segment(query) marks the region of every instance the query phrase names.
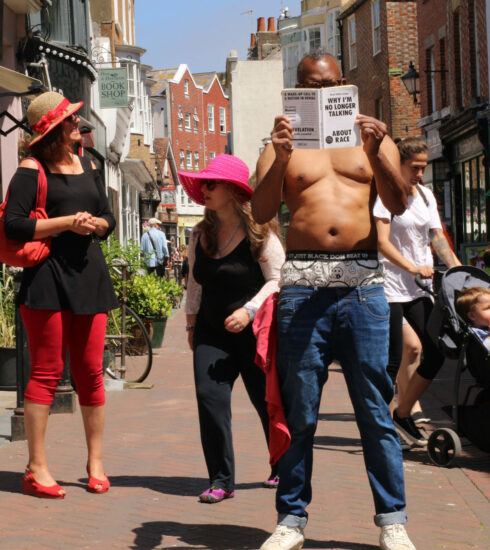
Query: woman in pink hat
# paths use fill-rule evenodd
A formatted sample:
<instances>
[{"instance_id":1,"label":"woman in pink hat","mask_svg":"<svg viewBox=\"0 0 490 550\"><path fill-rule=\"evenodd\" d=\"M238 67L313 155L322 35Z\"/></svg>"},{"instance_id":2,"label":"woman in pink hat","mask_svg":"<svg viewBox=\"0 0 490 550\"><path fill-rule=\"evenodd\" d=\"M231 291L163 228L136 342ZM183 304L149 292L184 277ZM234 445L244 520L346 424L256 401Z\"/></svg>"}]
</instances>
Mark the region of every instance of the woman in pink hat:
<instances>
[{"instance_id":1,"label":"woman in pink hat","mask_svg":"<svg viewBox=\"0 0 490 550\"><path fill-rule=\"evenodd\" d=\"M234 496L234 459L231 428L231 393L235 381L240 374L251 401L258 413L267 439L268 435L268 417L265 399L265 375L255 363L256 344L251 325L255 313L267 296L277 290L280 270L284 260L284 251L277 233L277 222L260 226L253 221L249 201L253 191L248 182L249 170L238 157L223 154L214 158L206 169L198 173L179 172L180 181L190 198L205 207L204 219L193 229L189 244L189 275L186 308L189 345L194 352L194 370L202 444L208 470L210 487L199 496L200 502L215 503ZM278 478L274 468L264 486L277 488Z\"/></svg>"},{"instance_id":2,"label":"woman in pink hat","mask_svg":"<svg viewBox=\"0 0 490 550\"><path fill-rule=\"evenodd\" d=\"M104 422L105 400L102 364L107 312L118 305L98 239L106 237L115 227L115 221L109 207L103 182L89 159L73 154L73 145L81 140L78 111L82 103L73 104L56 92L46 92L33 100L26 113L33 135L29 145L31 157L22 161L10 184L4 231L9 239L28 241L52 237L50 255L43 263L24 269L18 299L22 317L27 332L31 362L30 378L25 392L24 417L29 453L29 460L23 480L23 493L43 498L64 498L65 492L52 477L47 464L44 439L50 407L62 373L68 347L72 373L75 381L85 429L88 450L87 471L89 477L87 490L101 494L110 488L102 463L102 437ZM30 219L29 214L36 200L39 169L46 173L47 183L46 211L49 219Z\"/></svg>"}]
</instances>

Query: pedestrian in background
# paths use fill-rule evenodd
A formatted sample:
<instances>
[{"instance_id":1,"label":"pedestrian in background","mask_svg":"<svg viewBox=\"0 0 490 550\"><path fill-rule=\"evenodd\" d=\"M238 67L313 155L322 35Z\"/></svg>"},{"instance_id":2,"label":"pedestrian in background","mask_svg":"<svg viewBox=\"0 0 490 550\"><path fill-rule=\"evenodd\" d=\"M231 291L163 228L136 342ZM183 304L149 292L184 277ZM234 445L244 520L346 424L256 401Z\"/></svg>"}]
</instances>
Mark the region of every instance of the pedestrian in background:
<instances>
[{"instance_id":1,"label":"pedestrian in background","mask_svg":"<svg viewBox=\"0 0 490 550\"><path fill-rule=\"evenodd\" d=\"M188 246L186 245L182 245L181 247L182 263L181 273L182 281L185 290L187 288L188 277L189 271L188 248Z\"/></svg>"},{"instance_id":2,"label":"pedestrian in background","mask_svg":"<svg viewBox=\"0 0 490 550\"><path fill-rule=\"evenodd\" d=\"M407 209L404 213L393 217L378 197L373 210L378 234L378 248L382 255L382 262L385 268L385 291L390 307L390 344L387 370L394 384L396 380L402 356L402 317L406 319L422 343L422 361L402 388L393 416L394 424L405 438L417 445L425 445L427 440L411 417L412 408L442 365L444 358L425 329L433 304L431 297L416 285L414 277L418 275L430 280L433 275L433 259L429 244L431 243L437 256L449 267L460 265L443 232L436 201L432 192L422 185L422 179L428 160L428 147L424 141L416 137L408 137L398 142L397 146L400 152L402 177L410 186Z\"/></svg>"},{"instance_id":3,"label":"pedestrian in background","mask_svg":"<svg viewBox=\"0 0 490 550\"><path fill-rule=\"evenodd\" d=\"M10 193L6 212L5 231L8 238L25 242L52 236L50 255L44 262L34 267L24 269L18 298L23 322L27 332L31 362L30 377L24 395L24 418L30 458L23 479L23 493L44 498L64 498L66 492L54 480L48 468L44 440L50 407L64 367L67 347L70 353L70 364L81 408L88 450L87 471L89 476L88 491L99 493L107 491L110 485L102 463L102 441L105 412L105 399L102 360L108 311L118 306L106 264L97 239L107 237L116 225L108 204L104 184L91 161L73 154L73 145L81 140L78 111L83 102L72 104L57 92L46 92L32 101L27 110L27 118L34 133L29 145L29 153L41 163L46 172L48 186L46 208L49 219L29 219L29 214L36 201L38 166L31 158L22 161L10 184Z\"/></svg>"},{"instance_id":4,"label":"pedestrian in background","mask_svg":"<svg viewBox=\"0 0 490 550\"><path fill-rule=\"evenodd\" d=\"M189 274L186 306L188 338L194 359L194 370L202 444L211 486L199 496L201 502L214 503L234 497L235 471L231 424L231 393L237 377L241 375L248 395L259 415L267 442L269 433L269 421L265 397L265 375L255 363L256 343L251 324L256 311L268 295L276 291L280 268L284 260L283 248L276 231L277 222L260 226L252 220L249 199L253 192L248 183L249 170L239 158L229 155L219 155L213 159L207 168L198 173L179 173L183 188L192 200L205 206L204 220L193 229L189 245ZM276 487L278 482L276 470L274 466L264 485L268 487Z\"/></svg>"},{"instance_id":5,"label":"pedestrian in background","mask_svg":"<svg viewBox=\"0 0 490 550\"><path fill-rule=\"evenodd\" d=\"M142 252L145 256L147 265L148 272L151 273L156 272L157 275L161 276L165 276L165 269L169 255L165 233L160 229L161 221L156 218L150 218L148 222L150 226L149 230L142 235L140 248Z\"/></svg>"}]
</instances>

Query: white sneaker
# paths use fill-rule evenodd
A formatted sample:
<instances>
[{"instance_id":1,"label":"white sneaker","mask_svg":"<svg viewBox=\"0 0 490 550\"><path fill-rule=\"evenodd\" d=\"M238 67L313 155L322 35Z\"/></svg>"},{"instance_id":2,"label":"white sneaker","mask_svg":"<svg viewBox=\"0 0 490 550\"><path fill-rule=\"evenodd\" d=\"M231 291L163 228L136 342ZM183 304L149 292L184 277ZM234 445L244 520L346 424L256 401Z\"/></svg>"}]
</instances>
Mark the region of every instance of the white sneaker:
<instances>
[{"instance_id":1,"label":"white sneaker","mask_svg":"<svg viewBox=\"0 0 490 550\"><path fill-rule=\"evenodd\" d=\"M401 524L390 524L392 525L383 526L381 530L380 541L380 546L381 550L416 550L415 546L412 543L409 538L403 525Z\"/></svg>"},{"instance_id":2,"label":"white sneaker","mask_svg":"<svg viewBox=\"0 0 490 550\"><path fill-rule=\"evenodd\" d=\"M300 550L303 546L305 538L304 540L303 530L297 527L291 527L278 524L274 532L264 543L260 548L260 550Z\"/></svg>"}]
</instances>

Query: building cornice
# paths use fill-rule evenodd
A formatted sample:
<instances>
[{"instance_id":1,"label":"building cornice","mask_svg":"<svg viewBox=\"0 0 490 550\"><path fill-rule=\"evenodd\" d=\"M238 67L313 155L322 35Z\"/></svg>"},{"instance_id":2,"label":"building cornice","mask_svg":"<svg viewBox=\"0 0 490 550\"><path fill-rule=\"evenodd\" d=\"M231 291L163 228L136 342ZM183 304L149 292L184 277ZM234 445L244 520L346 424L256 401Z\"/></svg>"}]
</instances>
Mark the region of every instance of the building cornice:
<instances>
[{"instance_id":1,"label":"building cornice","mask_svg":"<svg viewBox=\"0 0 490 550\"><path fill-rule=\"evenodd\" d=\"M114 43L115 51L118 52L124 52L133 54L141 57L147 50L144 48L138 46L118 43Z\"/></svg>"},{"instance_id":2,"label":"building cornice","mask_svg":"<svg viewBox=\"0 0 490 550\"><path fill-rule=\"evenodd\" d=\"M35 13L41 10L46 3L44 0L4 0L4 5L12 11L17 14L22 14Z\"/></svg>"}]
</instances>

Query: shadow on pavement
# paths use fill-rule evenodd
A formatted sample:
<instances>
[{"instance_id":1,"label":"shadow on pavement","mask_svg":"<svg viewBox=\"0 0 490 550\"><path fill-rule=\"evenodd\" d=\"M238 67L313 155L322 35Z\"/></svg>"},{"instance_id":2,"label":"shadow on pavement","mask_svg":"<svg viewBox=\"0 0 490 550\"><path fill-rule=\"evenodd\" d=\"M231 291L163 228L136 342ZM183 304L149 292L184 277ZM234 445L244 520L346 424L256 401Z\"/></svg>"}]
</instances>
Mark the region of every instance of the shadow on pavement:
<instances>
[{"instance_id":1,"label":"shadow on pavement","mask_svg":"<svg viewBox=\"0 0 490 550\"><path fill-rule=\"evenodd\" d=\"M338 421L353 422L355 421L355 417L354 413L319 413L318 418L319 421Z\"/></svg>"},{"instance_id":2,"label":"shadow on pavement","mask_svg":"<svg viewBox=\"0 0 490 550\"><path fill-rule=\"evenodd\" d=\"M158 548L160 550L187 550L191 548L218 550L235 550L258 549L270 533L258 528L242 526L221 524L191 524L162 521L158 522L147 522L133 530L135 537L134 543L130 548L134 550L149 550ZM379 550L378 546L341 541L321 541L306 539L304 549L367 550ZM165 547L165 537L177 537L185 546L178 546L174 544Z\"/></svg>"},{"instance_id":3,"label":"shadow on pavement","mask_svg":"<svg viewBox=\"0 0 490 550\"><path fill-rule=\"evenodd\" d=\"M353 438L334 436L315 436L314 441L314 448L320 450L338 452L346 453L354 455L362 454L362 449L361 440L358 438ZM341 447L352 447L349 449L345 449Z\"/></svg>"},{"instance_id":4,"label":"shadow on pavement","mask_svg":"<svg viewBox=\"0 0 490 550\"><path fill-rule=\"evenodd\" d=\"M139 476L110 476L111 486L136 487L146 488L166 494L180 496L197 496L209 487L209 481L207 478L187 477ZM255 489L262 487L262 482L256 482L252 483L237 483L234 488L238 490Z\"/></svg>"},{"instance_id":5,"label":"shadow on pavement","mask_svg":"<svg viewBox=\"0 0 490 550\"><path fill-rule=\"evenodd\" d=\"M21 479L23 472L0 471L0 491L3 492L17 493L21 493L22 484Z\"/></svg>"},{"instance_id":6,"label":"shadow on pavement","mask_svg":"<svg viewBox=\"0 0 490 550\"><path fill-rule=\"evenodd\" d=\"M483 453L471 445L467 445L462 448L469 453L474 453L474 456L469 455L460 456L454 460L450 467L458 467L480 472L486 472L490 473L490 454ZM422 464L433 465L430 459L426 448L420 448L414 447L410 451L402 453L404 460Z\"/></svg>"}]
</instances>

